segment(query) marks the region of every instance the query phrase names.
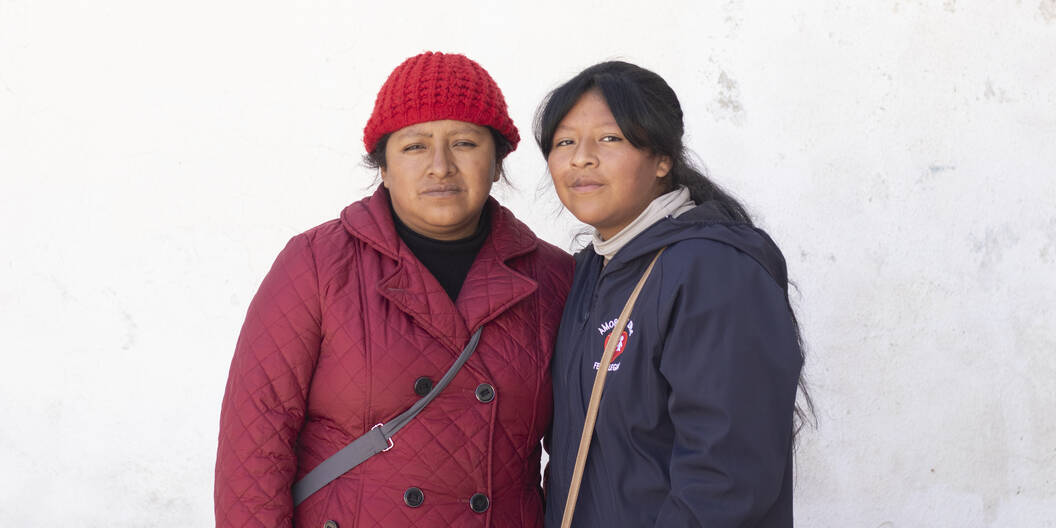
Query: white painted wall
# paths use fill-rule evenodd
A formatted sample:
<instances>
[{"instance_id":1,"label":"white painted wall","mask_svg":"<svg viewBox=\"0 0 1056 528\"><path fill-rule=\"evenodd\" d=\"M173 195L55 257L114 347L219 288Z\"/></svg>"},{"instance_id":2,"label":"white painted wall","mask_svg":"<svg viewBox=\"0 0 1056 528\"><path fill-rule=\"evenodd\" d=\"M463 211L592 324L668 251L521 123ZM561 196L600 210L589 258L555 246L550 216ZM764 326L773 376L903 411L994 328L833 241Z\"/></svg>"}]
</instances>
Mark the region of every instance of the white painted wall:
<instances>
[{"instance_id":1,"label":"white painted wall","mask_svg":"<svg viewBox=\"0 0 1056 528\"><path fill-rule=\"evenodd\" d=\"M549 89L596 60L621 56L663 74L683 99L692 146L716 177L748 203L786 252L809 347L809 372L821 425L801 436L796 503L799 527L1055 527L1056 517L1056 0L612 2L455 3L35 1L0 1L0 526L209 526L212 522L212 477L219 405L235 338L249 298L288 237L335 216L342 206L366 194L373 175L360 166L361 131L382 81L401 59L427 49L467 52L499 81L526 140L535 106ZM572 222L556 215L542 159L529 140L508 159L515 190L499 190L500 198L546 238L567 248Z\"/></svg>"}]
</instances>

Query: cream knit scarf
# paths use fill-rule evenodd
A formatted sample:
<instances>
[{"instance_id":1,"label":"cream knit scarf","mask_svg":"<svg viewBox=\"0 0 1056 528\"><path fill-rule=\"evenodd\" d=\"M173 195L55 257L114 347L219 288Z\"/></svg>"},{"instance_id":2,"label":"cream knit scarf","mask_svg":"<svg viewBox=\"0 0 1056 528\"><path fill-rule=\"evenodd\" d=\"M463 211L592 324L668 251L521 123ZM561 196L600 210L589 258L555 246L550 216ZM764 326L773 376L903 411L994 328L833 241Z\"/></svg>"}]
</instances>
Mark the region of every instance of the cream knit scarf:
<instances>
[{"instance_id":1,"label":"cream knit scarf","mask_svg":"<svg viewBox=\"0 0 1056 528\"><path fill-rule=\"evenodd\" d=\"M603 257L606 265L618 251L639 234L658 221L668 216L676 217L688 211L696 206L690 197L690 191L684 186L679 186L678 188L654 199L637 218L608 240L602 240L599 234L595 229L593 236L594 251Z\"/></svg>"}]
</instances>

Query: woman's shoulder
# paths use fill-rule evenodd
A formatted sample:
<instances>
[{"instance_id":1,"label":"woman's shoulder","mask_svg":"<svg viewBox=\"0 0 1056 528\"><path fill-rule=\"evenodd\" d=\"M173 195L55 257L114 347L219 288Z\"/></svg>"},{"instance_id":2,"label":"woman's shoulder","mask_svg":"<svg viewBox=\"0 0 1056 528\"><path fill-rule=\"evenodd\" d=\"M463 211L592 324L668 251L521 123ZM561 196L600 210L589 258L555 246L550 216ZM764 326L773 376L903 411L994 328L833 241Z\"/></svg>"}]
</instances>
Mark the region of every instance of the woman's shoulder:
<instances>
[{"instance_id":1,"label":"woman's shoulder","mask_svg":"<svg viewBox=\"0 0 1056 528\"><path fill-rule=\"evenodd\" d=\"M356 248L360 246L360 240L350 232L342 218L333 218L292 236L277 257L274 266L280 266L289 269L298 269L304 271L311 271L318 281L325 282L335 275L340 275L340 270L348 266L349 261L356 258L362 252Z\"/></svg>"},{"instance_id":2,"label":"woman's shoulder","mask_svg":"<svg viewBox=\"0 0 1056 528\"><path fill-rule=\"evenodd\" d=\"M528 276L539 284L539 291L548 294L560 294L561 300L571 287L574 265L573 257L559 248L541 239L536 238L534 242L534 248L520 258L521 264L512 263L513 269Z\"/></svg>"},{"instance_id":3,"label":"woman's shoulder","mask_svg":"<svg viewBox=\"0 0 1056 528\"><path fill-rule=\"evenodd\" d=\"M373 195L365 197L344 207L337 218L329 220L303 232L299 235L310 241L316 253L330 253L341 254L347 252L358 242L362 242L390 256L395 254L398 241L384 189L380 187Z\"/></svg>"},{"instance_id":4,"label":"woman's shoulder","mask_svg":"<svg viewBox=\"0 0 1056 528\"><path fill-rule=\"evenodd\" d=\"M702 280L706 279L719 283L760 272L768 276L783 290L787 288L787 272L784 258L780 250L766 232L759 228L746 224L712 224L693 228L684 236L668 244L660 264L665 273L685 274L698 276Z\"/></svg>"},{"instance_id":5,"label":"woman's shoulder","mask_svg":"<svg viewBox=\"0 0 1056 528\"><path fill-rule=\"evenodd\" d=\"M278 257L278 261L317 261L321 259L328 260L335 256L347 251L349 244L349 238L347 232L341 226L339 221L335 219L323 223L294 235L289 239Z\"/></svg>"},{"instance_id":6,"label":"woman's shoulder","mask_svg":"<svg viewBox=\"0 0 1056 528\"><path fill-rule=\"evenodd\" d=\"M350 237L347 229L345 228L340 219L334 218L306 230L298 234L294 238L302 237L313 246L319 245L326 246L337 244L347 244Z\"/></svg>"},{"instance_id":7,"label":"woman's shoulder","mask_svg":"<svg viewBox=\"0 0 1056 528\"><path fill-rule=\"evenodd\" d=\"M545 241L537 238L537 258L548 264L560 267L566 267L570 269L574 265L574 260L572 255L556 246Z\"/></svg>"},{"instance_id":8,"label":"woman's shoulder","mask_svg":"<svg viewBox=\"0 0 1056 528\"><path fill-rule=\"evenodd\" d=\"M522 254L538 263L542 269L562 275L567 275L570 282L573 265L573 257L568 253L538 237L532 230L509 210L492 198L489 207L493 210L492 223L492 231L493 240L498 248L500 255L513 255Z\"/></svg>"}]
</instances>

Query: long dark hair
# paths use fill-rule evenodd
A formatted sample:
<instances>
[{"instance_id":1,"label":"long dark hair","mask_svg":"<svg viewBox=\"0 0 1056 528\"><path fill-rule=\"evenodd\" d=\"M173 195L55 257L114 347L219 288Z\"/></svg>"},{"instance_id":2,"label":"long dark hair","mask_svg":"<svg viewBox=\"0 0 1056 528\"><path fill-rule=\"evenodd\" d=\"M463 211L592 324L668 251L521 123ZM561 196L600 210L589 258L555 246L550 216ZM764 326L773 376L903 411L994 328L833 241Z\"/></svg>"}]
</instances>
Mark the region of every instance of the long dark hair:
<instances>
[{"instance_id":1,"label":"long dark hair","mask_svg":"<svg viewBox=\"0 0 1056 528\"><path fill-rule=\"evenodd\" d=\"M606 101L621 131L633 146L671 159L672 167L665 179L669 190L682 186L687 187L694 202L698 204L710 202L732 222L754 225L748 212L740 202L706 176L705 171L696 167L689 161L683 140L684 132L683 112L676 94L661 76L647 69L623 61L608 61L591 66L554 90L544 99L536 113L534 125L535 138L546 159L552 150L555 131L566 115L585 93L597 89ZM794 433L798 432L804 424L816 422L813 404L802 373L799 380L799 389L804 405L796 404ZM806 360L797 318L786 293L786 302L791 315L801 359Z\"/></svg>"},{"instance_id":2,"label":"long dark hair","mask_svg":"<svg viewBox=\"0 0 1056 528\"><path fill-rule=\"evenodd\" d=\"M635 65L619 61L598 63L584 70L549 94L540 107L534 125L535 138L545 158L551 152L554 134L560 122L585 92L598 89L606 101L621 130L633 146L670 158L672 166L665 180L670 190L682 185L689 189L693 201L699 204L712 200L731 220L752 224L751 218L742 204L713 182L699 169L689 162L683 140L684 130L683 113L677 96L663 78L653 72Z\"/></svg>"}]
</instances>

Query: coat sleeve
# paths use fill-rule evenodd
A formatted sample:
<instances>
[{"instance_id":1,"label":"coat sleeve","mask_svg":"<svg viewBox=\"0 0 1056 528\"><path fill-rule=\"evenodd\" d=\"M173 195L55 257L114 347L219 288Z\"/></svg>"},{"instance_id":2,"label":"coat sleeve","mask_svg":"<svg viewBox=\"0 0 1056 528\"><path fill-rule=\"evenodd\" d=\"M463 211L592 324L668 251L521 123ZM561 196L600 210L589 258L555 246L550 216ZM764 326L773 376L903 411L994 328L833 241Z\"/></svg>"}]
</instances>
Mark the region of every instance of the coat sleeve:
<instances>
[{"instance_id":1,"label":"coat sleeve","mask_svg":"<svg viewBox=\"0 0 1056 528\"><path fill-rule=\"evenodd\" d=\"M307 395L321 340L318 278L308 236L300 235L292 239L279 255L251 303L237 343L222 404L214 488L216 527L288 527L292 525L293 507L290 489L298 467L294 447L304 420Z\"/></svg>"},{"instance_id":2,"label":"coat sleeve","mask_svg":"<svg viewBox=\"0 0 1056 528\"><path fill-rule=\"evenodd\" d=\"M670 470L671 490L659 512L655 526L704 526L715 528L753 526L774 504L780 494L790 452L796 390L802 361L796 335L783 290L753 258L721 243L706 242L676 267L691 273L671 271L662 276L664 292L672 292L659 370L671 386L668 407L675 431ZM672 250L660 260L683 258Z\"/></svg>"}]
</instances>

